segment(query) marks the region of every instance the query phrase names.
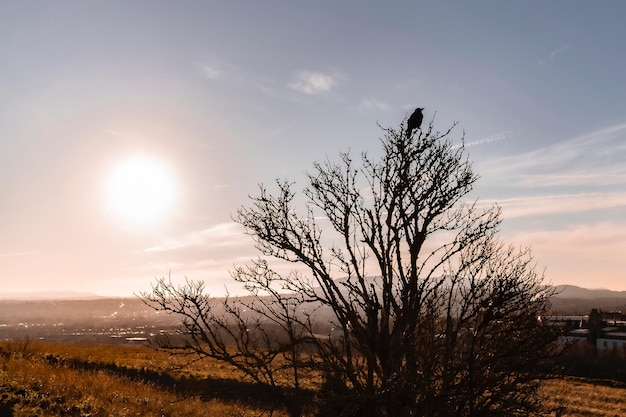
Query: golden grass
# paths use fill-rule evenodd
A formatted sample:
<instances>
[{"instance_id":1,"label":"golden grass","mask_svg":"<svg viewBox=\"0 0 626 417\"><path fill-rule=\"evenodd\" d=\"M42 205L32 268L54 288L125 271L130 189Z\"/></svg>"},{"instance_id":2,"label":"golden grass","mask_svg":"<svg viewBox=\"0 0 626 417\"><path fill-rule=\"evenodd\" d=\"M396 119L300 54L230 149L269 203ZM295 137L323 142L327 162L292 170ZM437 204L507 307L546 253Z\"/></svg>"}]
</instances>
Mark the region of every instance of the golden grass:
<instances>
[{"instance_id":1,"label":"golden grass","mask_svg":"<svg viewBox=\"0 0 626 417\"><path fill-rule=\"evenodd\" d=\"M544 381L541 394L545 395L547 406L558 407L561 411L560 417L619 417L626 416L626 386L608 381L596 381L587 379L566 377L568 378Z\"/></svg>"},{"instance_id":2,"label":"golden grass","mask_svg":"<svg viewBox=\"0 0 626 417\"><path fill-rule=\"evenodd\" d=\"M205 360L192 366L181 369L182 358L171 357L168 353L141 346L77 345L48 343L0 342L0 416L20 417L25 416L155 416L159 417L178 416L264 416L283 417L288 415L278 402L268 400L257 402L260 396L237 369L213 360ZM547 407L558 411L550 415L565 417L607 417L626 416L626 385L578 378L565 378L545 381L541 391ZM164 384L160 382L160 376L167 377Z\"/></svg>"},{"instance_id":3,"label":"golden grass","mask_svg":"<svg viewBox=\"0 0 626 417\"><path fill-rule=\"evenodd\" d=\"M240 379L244 377L242 373L233 367L217 361L205 360L200 363L184 366L189 361L189 357L178 356L162 350L157 350L148 346L110 345L86 344L71 344L36 342L29 345L27 350L38 356L52 355L61 359L70 359L77 358L85 362L104 364L109 364L132 369L148 369L155 372L167 373L173 376L203 377L210 376L216 378L229 378Z\"/></svg>"},{"instance_id":4,"label":"golden grass","mask_svg":"<svg viewBox=\"0 0 626 417\"><path fill-rule=\"evenodd\" d=\"M103 363L114 358L117 366L144 368L148 365L164 369L170 364L167 354L147 348L124 347L118 346L32 344L26 350L5 344L0 344L3 353L0 357L0 416L88 416L92 417L125 416L151 416L164 417L173 416L287 416L283 411L256 407L250 403L233 400L226 401L219 398L203 398L166 389L154 383L137 380L105 370L80 370L57 363L51 364L49 355L66 359L77 358L90 363Z\"/></svg>"}]
</instances>

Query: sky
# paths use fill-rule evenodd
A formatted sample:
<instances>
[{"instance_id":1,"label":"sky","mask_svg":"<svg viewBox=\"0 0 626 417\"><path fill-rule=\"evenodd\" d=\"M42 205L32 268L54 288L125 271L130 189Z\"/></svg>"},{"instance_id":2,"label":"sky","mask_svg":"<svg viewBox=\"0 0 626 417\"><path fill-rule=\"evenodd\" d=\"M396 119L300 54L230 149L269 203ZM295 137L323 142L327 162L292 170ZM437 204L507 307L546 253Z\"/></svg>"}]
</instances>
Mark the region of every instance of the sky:
<instances>
[{"instance_id":1,"label":"sky","mask_svg":"<svg viewBox=\"0 0 626 417\"><path fill-rule=\"evenodd\" d=\"M210 294L220 295L233 286L229 271L257 256L251 240L231 218L263 184L271 185L277 177L292 179L300 190L313 163L346 152L380 155L381 126L397 127L417 107L424 107L425 119L443 130L456 121L464 133L468 154L480 178L471 194L482 203L502 206L501 238L514 245L531 247L538 267L549 283L626 291L626 24L626 3L622 1L341 1L56 1L0 1L0 292L81 291L121 297L149 289L156 278L204 280Z\"/></svg>"}]
</instances>

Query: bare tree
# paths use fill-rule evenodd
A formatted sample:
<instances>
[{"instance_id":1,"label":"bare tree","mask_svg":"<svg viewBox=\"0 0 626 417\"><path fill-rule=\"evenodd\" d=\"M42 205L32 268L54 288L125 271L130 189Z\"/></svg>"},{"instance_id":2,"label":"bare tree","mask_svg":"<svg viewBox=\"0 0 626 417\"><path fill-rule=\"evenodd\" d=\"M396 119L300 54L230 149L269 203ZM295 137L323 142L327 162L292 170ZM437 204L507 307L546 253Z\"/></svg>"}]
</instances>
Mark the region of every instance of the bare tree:
<instances>
[{"instance_id":1,"label":"bare tree","mask_svg":"<svg viewBox=\"0 0 626 417\"><path fill-rule=\"evenodd\" d=\"M357 166L349 153L341 154L338 162L315 163L303 193L306 201L304 213L298 213L293 182L278 181L273 192L262 186L249 207L240 208L235 218L254 239L261 256L231 273L250 293L250 297L226 299L217 310L209 308L212 300L203 294L202 284L190 282L180 287L161 279L143 299L155 308L182 314L188 349L233 364L259 383L302 390L302 376L316 374L325 381L316 394L318 414L373 416L489 416L528 415L538 409L537 383L555 337L553 329L538 319L549 310L550 288L542 284L529 251L506 246L496 237L501 220L499 207L482 207L467 197L478 178L465 154L462 137L455 143L451 138L455 126L444 132L434 131L432 120L428 128L411 138L396 129L384 129L382 158L373 161L365 152ZM284 276L272 269L272 258L305 266ZM289 408L293 415L303 412L300 407Z\"/></svg>"}]
</instances>

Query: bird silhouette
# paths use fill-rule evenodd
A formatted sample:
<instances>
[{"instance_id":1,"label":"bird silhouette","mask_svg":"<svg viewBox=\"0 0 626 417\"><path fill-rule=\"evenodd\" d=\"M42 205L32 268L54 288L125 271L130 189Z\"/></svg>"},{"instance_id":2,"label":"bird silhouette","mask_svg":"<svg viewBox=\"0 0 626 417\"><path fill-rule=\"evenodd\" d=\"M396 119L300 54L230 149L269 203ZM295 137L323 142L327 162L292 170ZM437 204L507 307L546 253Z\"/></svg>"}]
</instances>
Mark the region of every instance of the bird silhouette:
<instances>
[{"instance_id":1,"label":"bird silhouette","mask_svg":"<svg viewBox=\"0 0 626 417\"><path fill-rule=\"evenodd\" d=\"M420 129L423 119L423 115L422 110L424 110L424 108L416 108L416 109L409 118L407 122L407 137L411 137L413 130L418 129Z\"/></svg>"}]
</instances>

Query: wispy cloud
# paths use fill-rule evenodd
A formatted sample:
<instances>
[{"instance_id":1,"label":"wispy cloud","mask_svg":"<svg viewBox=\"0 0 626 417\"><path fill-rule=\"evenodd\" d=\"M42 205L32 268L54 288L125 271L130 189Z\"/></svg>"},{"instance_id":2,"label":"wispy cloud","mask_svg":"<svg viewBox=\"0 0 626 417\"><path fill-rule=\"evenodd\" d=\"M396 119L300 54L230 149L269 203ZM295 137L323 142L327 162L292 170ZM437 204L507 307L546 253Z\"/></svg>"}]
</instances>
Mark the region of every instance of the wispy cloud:
<instances>
[{"instance_id":1,"label":"wispy cloud","mask_svg":"<svg viewBox=\"0 0 626 417\"><path fill-rule=\"evenodd\" d=\"M510 230L504 229L503 234L507 240L523 246L530 246L540 268L546 268L546 277L552 284L569 284L592 288L600 286L608 288L621 289L623 285L623 272L626 268L626 258L622 255L626 244L626 225L618 221L595 221L590 222L570 222L560 227Z\"/></svg>"},{"instance_id":2,"label":"wispy cloud","mask_svg":"<svg viewBox=\"0 0 626 417\"><path fill-rule=\"evenodd\" d=\"M538 61L538 65L541 66L545 65L547 61L551 61L555 59L558 55L572 48L572 44L565 44L553 50L549 53L549 57L541 59Z\"/></svg>"},{"instance_id":3,"label":"wispy cloud","mask_svg":"<svg viewBox=\"0 0 626 417\"><path fill-rule=\"evenodd\" d=\"M223 73L217 66L208 64L204 64L199 67L206 78L213 79L221 78L223 75Z\"/></svg>"},{"instance_id":4,"label":"wispy cloud","mask_svg":"<svg viewBox=\"0 0 626 417\"><path fill-rule=\"evenodd\" d=\"M392 111L392 106L386 103L375 98L363 98L356 107L356 111L366 111L370 110L383 111Z\"/></svg>"},{"instance_id":5,"label":"wispy cloud","mask_svg":"<svg viewBox=\"0 0 626 417\"><path fill-rule=\"evenodd\" d=\"M178 237L165 239L155 246L144 249L142 252L160 252L171 251L190 247L205 246L235 246L249 240L242 230L240 225L234 222L221 223L202 230L190 232Z\"/></svg>"},{"instance_id":6,"label":"wispy cloud","mask_svg":"<svg viewBox=\"0 0 626 417\"><path fill-rule=\"evenodd\" d=\"M570 259L573 254L580 260L585 259L589 260L614 262L618 260L626 262L623 257L623 249L626 245L626 225L609 222L599 222L586 224L571 224L563 228L552 230L542 230L524 231L514 234L515 241L532 243L533 251L545 254L560 254Z\"/></svg>"},{"instance_id":7,"label":"wispy cloud","mask_svg":"<svg viewBox=\"0 0 626 417\"><path fill-rule=\"evenodd\" d=\"M486 137L475 140L470 142L467 142L463 145L466 147L478 146L491 143L509 139L517 135L512 131L504 131L506 132L499 133Z\"/></svg>"},{"instance_id":8,"label":"wispy cloud","mask_svg":"<svg viewBox=\"0 0 626 417\"><path fill-rule=\"evenodd\" d=\"M626 192L615 192L611 193L589 193L537 196L492 200L485 199L480 201L480 206L491 206L497 203L502 209L504 218L514 218L547 215L561 213L574 213L620 207L626 207Z\"/></svg>"},{"instance_id":9,"label":"wispy cloud","mask_svg":"<svg viewBox=\"0 0 626 417\"><path fill-rule=\"evenodd\" d=\"M513 185L528 187L540 187L562 185L576 186L574 185L600 186L622 183L626 176L626 123L612 126L525 153L507 156L481 162L481 172L484 177L497 178L500 182L505 178Z\"/></svg>"},{"instance_id":10,"label":"wispy cloud","mask_svg":"<svg viewBox=\"0 0 626 417\"><path fill-rule=\"evenodd\" d=\"M572 47L572 45L570 44L566 44L562 46L552 51L551 50L550 57L552 59L554 59L557 55L562 53L566 51Z\"/></svg>"},{"instance_id":11,"label":"wispy cloud","mask_svg":"<svg viewBox=\"0 0 626 417\"><path fill-rule=\"evenodd\" d=\"M517 184L523 187L531 188L546 187L570 187L581 186L592 187L600 185L605 186L609 186L622 184L626 184L626 169L622 169L614 172L580 173L572 173L535 175L533 174L523 175L518 178Z\"/></svg>"},{"instance_id":12,"label":"wispy cloud","mask_svg":"<svg viewBox=\"0 0 626 417\"><path fill-rule=\"evenodd\" d=\"M503 140L508 140L518 135L512 130L508 130L504 132L478 139L468 142L463 143L463 146L467 148L475 146L485 145L489 143L499 142ZM458 144L451 146L456 149L461 147L461 143Z\"/></svg>"},{"instance_id":13,"label":"wispy cloud","mask_svg":"<svg viewBox=\"0 0 626 417\"><path fill-rule=\"evenodd\" d=\"M300 71L295 76L293 81L288 84L288 87L293 90L298 92L310 95L318 95L331 92L331 91L338 83L337 77L332 75L313 71Z\"/></svg>"},{"instance_id":14,"label":"wispy cloud","mask_svg":"<svg viewBox=\"0 0 626 417\"><path fill-rule=\"evenodd\" d=\"M626 123L611 126L565 141L556 144L551 147L562 154L561 159L583 155L590 156L603 157L615 155L616 152L626 152Z\"/></svg>"},{"instance_id":15,"label":"wispy cloud","mask_svg":"<svg viewBox=\"0 0 626 417\"><path fill-rule=\"evenodd\" d=\"M253 82L259 76L249 70L249 68L243 67L234 62L227 61L217 56L210 56L195 62L194 65L195 70L200 72L204 77L210 80L216 80L218 79L227 80L231 83L244 83Z\"/></svg>"}]
</instances>

